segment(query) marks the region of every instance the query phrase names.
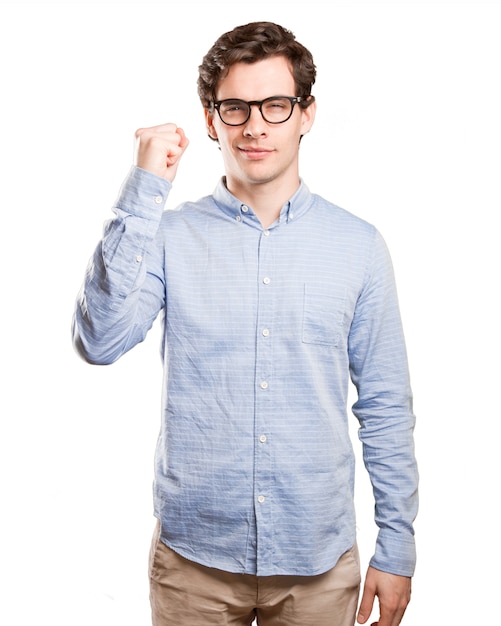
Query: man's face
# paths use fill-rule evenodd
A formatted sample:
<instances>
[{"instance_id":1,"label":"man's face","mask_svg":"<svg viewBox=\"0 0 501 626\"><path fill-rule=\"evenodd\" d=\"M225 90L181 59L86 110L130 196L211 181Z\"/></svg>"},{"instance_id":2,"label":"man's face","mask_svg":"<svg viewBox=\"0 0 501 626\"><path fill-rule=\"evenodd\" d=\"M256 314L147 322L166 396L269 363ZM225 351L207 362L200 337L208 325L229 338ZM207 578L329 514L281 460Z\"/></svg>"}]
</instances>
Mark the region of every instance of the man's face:
<instances>
[{"instance_id":1,"label":"man's face","mask_svg":"<svg viewBox=\"0 0 501 626\"><path fill-rule=\"evenodd\" d=\"M253 186L274 182L279 183L289 193L293 193L299 184L298 157L300 137L309 131L313 123L315 112L315 103L303 111L297 103L289 120L280 124L270 124L263 119L258 106L252 106L249 120L241 126L229 126L223 123L216 111L212 114L206 111L206 119L209 135L219 142L225 166L228 187L235 195L244 190L249 192ZM217 90L217 100L240 99L247 101L260 100L273 96L295 96L295 84L288 61L283 57L273 57L251 64L239 63L232 66L225 78L220 81Z\"/></svg>"}]
</instances>

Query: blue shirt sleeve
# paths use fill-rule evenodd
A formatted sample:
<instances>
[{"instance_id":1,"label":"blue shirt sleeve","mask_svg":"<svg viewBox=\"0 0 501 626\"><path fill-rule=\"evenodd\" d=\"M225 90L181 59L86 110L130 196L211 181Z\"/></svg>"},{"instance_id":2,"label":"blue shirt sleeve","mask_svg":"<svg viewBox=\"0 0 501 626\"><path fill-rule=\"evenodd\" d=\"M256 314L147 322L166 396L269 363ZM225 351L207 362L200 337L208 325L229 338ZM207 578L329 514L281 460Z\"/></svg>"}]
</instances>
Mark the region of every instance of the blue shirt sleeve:
<instances>
[{"instance_id":1,"label":"blue shirt sleeve","mask_svg":"<svg viewBox=\"0 0 501 626\"><path fill-rule=\"evenodd\" d=\"M95 364L111 364L144 338L164 304L165 299L164 278L162 260L156 247L151 245L157 232L167 197L171 188L171 183L137 167L133 167L123 184L114 208L115 217L106 223L103 236L88 266L83 286L79 294L73 321L73 339L78 352L88 361Z\"/></svg>"},{"instance_id":2,"label":"blue shirt sleeve","mask_svg":"<svg viewBox=\"0 0 501 626\"><path fill-rule=\"evenodd\" d=\"M399 575L413 576L416 558L413 526L418 504L417 490L418 478L414 453L413 432L415 421L405 345L391 261L385 243L376 231L374 250L367 272L365 284L358 301L349 337L349 351L351 376L358 392L358 399L352 408L360 424L359 436L363 446L363 458L371 480L375 499L375 518L379 529L375 553L370 563L375 568Z\"/></svg>"}]
</instances>

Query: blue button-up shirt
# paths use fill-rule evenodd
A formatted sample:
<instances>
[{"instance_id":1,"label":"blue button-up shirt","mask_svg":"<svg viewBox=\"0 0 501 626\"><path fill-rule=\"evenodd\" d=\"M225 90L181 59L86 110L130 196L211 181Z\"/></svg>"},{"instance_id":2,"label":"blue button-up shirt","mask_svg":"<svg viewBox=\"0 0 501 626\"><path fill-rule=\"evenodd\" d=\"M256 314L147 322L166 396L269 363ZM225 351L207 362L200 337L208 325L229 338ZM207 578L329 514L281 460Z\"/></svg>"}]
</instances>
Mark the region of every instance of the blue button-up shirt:
<instances>
[{"instance_id":1,"label":"blue button-up shirt","mask_svg":"<svg viewBox=\"0 0 501 626\"><path fill-rule=\"evenodd\" d=\"M251 208L229 193L222 180L212 195L164 212L171 183L135 167L122 186L115 208L115 217L107 223L103 238L88 268L74 317L74 336L78 349L90 363L111 363L143 339L162 311L164 379L161 429L156 450L154 508L162 526L161 539L185 558L222 570L266 576L281 574L314 575L328 570L355 541L354 462L346 407L350 376L359 397L352 409L359 421L364 460L373 484L379 533L371 564L379 569L411 577L415 562L413 523L417 505L417 472L413 449L414 420L405 349L390 258L381 236L371 225L310 192L304 183L283 207L278 220L265 230Z\"/></svg>"}]
</instances>

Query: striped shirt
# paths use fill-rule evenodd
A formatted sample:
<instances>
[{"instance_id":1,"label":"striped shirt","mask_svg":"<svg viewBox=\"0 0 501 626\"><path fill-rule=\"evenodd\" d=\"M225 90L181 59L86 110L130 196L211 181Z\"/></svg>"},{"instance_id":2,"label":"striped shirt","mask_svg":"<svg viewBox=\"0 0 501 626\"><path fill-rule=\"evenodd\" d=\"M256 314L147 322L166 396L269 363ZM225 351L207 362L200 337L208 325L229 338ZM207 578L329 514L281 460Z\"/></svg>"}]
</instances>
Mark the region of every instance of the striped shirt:
<instances>
[{"instance_id":1,"label":"striped shirt","mask_svg":"<svg viewBox=\"0 0 501 626\"><path fill-rule=\"evenodd\" d=\"M314 575L327 571L356 540L354 502L354 455L349 433L347 399L350 378L358 391L353 411L359 422L364 461L373 484L378 535L371 566L396 574L412 576L415 564L413 523L417 509L417 472L413 446L414 419L406 353L390 256L378 231L371 225L309 191L304 183L283 207L278 220L265 230L251 208L229 193L222 179L212 195L165 212L164 205L172 184L134 166L126 178L101 241L89 265L75 311L73 330L76 348L89 363L112 363L144 338L158 315L162 313L164 382L161 426L155 460L154 510L162 525L161 540L181 555L203 565L237 573Z\"/></svg>"}]
</instances>

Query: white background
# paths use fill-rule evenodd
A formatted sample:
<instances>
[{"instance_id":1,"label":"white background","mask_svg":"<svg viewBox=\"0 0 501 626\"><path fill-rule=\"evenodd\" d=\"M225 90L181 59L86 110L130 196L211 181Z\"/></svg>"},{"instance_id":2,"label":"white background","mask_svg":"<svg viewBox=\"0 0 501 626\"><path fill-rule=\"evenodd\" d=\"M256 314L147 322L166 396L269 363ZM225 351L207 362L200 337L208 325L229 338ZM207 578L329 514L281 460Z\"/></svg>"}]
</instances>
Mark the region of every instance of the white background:
<instances>
[{"instance_id":1,"label":"white background","mask_svg":"<svg viewBox=\"0 0 501 626\"><path fill-rule=\"evenodd\" d=\"M1 522L0 533L0 623L10 626L44 623L53 626L141 626L150 623L146 563L153 523L151 497L153 454L159 421L160 375L157 326L145 343L111 367L92 367L79 360L70 343L70 325L74 302L87 263L132 160L135 127L173 121L182 126L190 139L169 205L210 193L223 170L217 147L206 136L196 90L197 66L217 36L239 24L260 19L276 21L291 29L313 53L318 67L316 124L301 146L301 174L312 190L377 225L392 251L408 345L418 424L416 438L421 477L421 510L416 526L419 558L411 604L404 622L407 626L497 623L499 547L499 369L499 232L501 153L501 8L499 3L423 2L306 2L184 3L4 3L0 5L1 113L1 345L2 377L0 437ZM364 570L373 547L372 503L365 470L360 469L357 485L359 539ZM360 454L353 417L354 445Z\"/></svg>"}]
</instances>

